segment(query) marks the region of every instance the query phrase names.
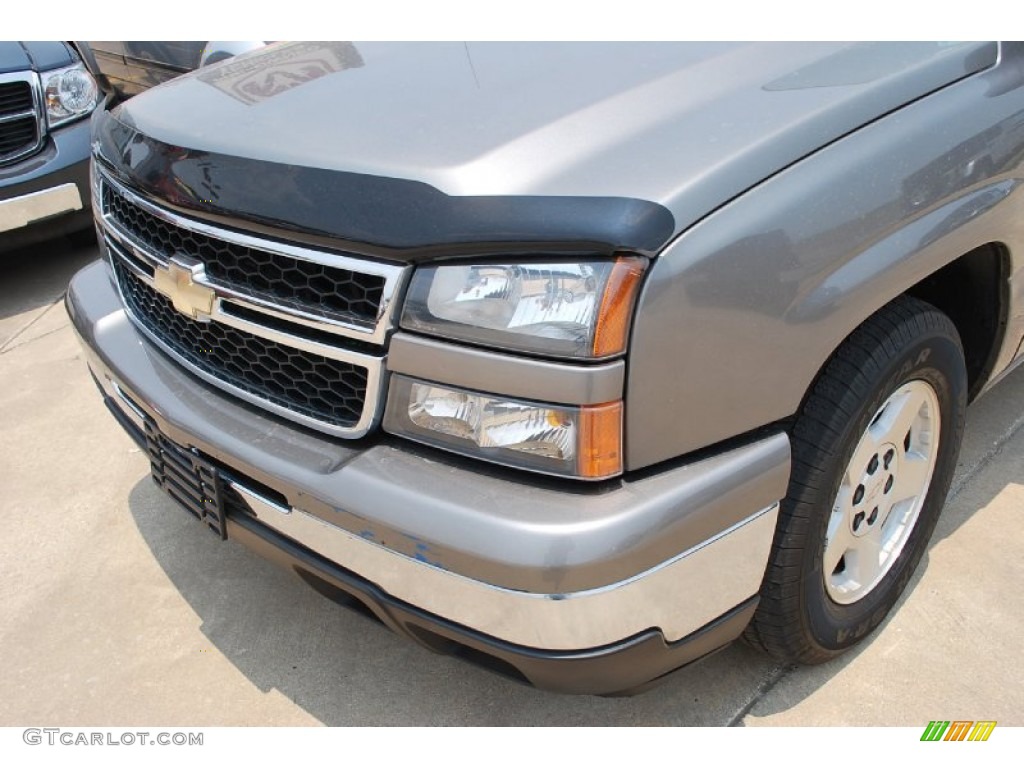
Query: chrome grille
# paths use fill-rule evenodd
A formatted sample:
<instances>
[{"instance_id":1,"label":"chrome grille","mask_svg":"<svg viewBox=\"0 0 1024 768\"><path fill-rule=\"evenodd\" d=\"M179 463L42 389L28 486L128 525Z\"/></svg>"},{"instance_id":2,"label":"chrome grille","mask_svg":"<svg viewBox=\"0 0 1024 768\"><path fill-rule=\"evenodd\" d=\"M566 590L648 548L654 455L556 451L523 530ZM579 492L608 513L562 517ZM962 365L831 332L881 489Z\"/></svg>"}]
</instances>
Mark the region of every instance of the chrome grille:
<instances>
[{"instance_id":1,"label":"chrome grille","mask_svg":"<svg viewBox=\"0 0 1024 768\"><path fill-rule=\"evenodd\" d=\"M39 104L38 85L35 74L31 72L0 74L0 165L13 162L37 151L42 145L43 136Z\"/></svg>"},{"instance_id":2,"label":"chrome grille","mask_svg":"<svg viewBox=\"0 0 1024 768\"><path fill-rule=\"evenodd\" d=\"M118 226L131 233L152 253L166 261L179 252L201 259L210 282L231 287L254 298L260 298L308 313L366 324L375 324L386 279L381 275L356 272L352 270L288 256L238 243L233 243L176 225L153 214L108 183L103 185L103 209Z\"/></svg>"},{"instance_id":3,"label":"chrome grille","mask_svg":"<svg viewBox=\"0 0 1024 768\"><path fill-rule=\"evenodd\" d=\"M360 437L375 426L382 403L384 343L392 324L393 298L405 273L401 268L250 236L186 218L151 203L100 171L97 177L100 220L115 278L130 317L155 344L199 377L243 399L305 425L343 437ZM324 303L306 299L287 281L256 290L246 276L259 269L264 253L284 272L296 268L308 277L314 269L327 285L307 279L307 289L329 294L341 283L359 287L359 296L330 297L336 303L328 309ZM188 288L212 300L200 310L171 301L176 289L168 287L168 274L188 264Z\"/></svg>"}]
</instances>

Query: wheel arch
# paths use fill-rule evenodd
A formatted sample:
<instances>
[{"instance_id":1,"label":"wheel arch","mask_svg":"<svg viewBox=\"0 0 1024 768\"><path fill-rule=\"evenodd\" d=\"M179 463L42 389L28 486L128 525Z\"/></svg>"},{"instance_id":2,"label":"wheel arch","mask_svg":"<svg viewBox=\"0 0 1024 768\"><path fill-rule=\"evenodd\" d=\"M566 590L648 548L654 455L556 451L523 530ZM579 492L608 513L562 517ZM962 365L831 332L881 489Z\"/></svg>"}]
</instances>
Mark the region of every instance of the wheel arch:
<instances>
[{"instance_id":1,"label":"wheel arch","mask_svg":"<svg viewBox=\"0 0 1024 768\"><path fill-rule=\"evenodd\" d=\"M790 424L796 412L800 411L837 350L857 329L899 296L906 295L928 303L949 317L957 329L963 346L968 378L968 398L973 401L992 378L997 364L1008 346L1016 349L1016 339L1007 344L1007 328L1010 317L1010 278L1012 267L1009 249L1002 242L990 242L978 246L953 259L910 286L863 318L836 346L835 350L824 360L804 393L797 411L782 421L784 426Z\"/></svg>"},{"instance_id":2,"label":"wheel arch","mask_svg":"<svg viewBox=\"0 0 1024 768\"><path fill-rule=\"evenodd\" d=\"M988 242L962 255L908 289L905 293L933 305L949 317L957 328L964 348L969 384L968 396L971 401L981 393L992 378L1005 344L1010 316L1010 279L1012 264L1009 249L1002 242Z\"/></svg>"}]
</instances>

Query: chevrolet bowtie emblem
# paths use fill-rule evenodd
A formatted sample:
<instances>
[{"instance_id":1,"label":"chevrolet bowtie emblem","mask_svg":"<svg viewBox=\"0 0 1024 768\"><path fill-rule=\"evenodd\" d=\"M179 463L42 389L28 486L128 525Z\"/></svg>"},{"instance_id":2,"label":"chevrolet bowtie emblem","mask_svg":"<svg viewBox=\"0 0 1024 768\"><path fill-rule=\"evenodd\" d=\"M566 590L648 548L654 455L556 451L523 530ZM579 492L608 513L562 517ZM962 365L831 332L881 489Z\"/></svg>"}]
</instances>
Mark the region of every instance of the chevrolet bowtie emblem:
<instances>
[{"instance_id":1,"label":"chevrolet bowtie emblem","mask_svg":"<svg viewBox=\"0 0 1024 768\"><path fill-rule=\"evenodd\" d=\"M204 267L201 263L193 261L181 256L172 257L166 267L156 267L154 274L154 286L156 290L171 300L175 309L195 320L207 322L212 312L214 300L216 296L214 290L196 282L204 277Z\"/></svg>"}]
</instances>

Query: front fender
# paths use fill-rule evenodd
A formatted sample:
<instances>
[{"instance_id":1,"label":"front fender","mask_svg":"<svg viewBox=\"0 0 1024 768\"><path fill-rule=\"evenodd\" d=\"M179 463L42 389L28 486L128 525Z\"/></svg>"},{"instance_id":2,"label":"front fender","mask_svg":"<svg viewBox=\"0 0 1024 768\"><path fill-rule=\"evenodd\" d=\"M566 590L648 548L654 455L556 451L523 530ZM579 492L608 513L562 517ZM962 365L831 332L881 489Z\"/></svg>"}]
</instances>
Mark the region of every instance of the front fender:
<instances>
[{"instance_id":1,"label":"front fender","mask_svg":"<svg viewBox=\"0 0 1024 768\"><path fill-rule=\"evenodd\" d=\"M1009 254L1012 308L998 365L1006 364L1022 338L1020 250L1024 243L1024 168L1024 81L1018 49L1004 46L998 66L935 92L844 137L781 171L722 207L680 235L656 258L638 303L627 370L627 469L641 468L737 436L794 414L820 369L846 336L880 307L953 260L985 243L999 242Z\"/></svg>"}]
</instances>

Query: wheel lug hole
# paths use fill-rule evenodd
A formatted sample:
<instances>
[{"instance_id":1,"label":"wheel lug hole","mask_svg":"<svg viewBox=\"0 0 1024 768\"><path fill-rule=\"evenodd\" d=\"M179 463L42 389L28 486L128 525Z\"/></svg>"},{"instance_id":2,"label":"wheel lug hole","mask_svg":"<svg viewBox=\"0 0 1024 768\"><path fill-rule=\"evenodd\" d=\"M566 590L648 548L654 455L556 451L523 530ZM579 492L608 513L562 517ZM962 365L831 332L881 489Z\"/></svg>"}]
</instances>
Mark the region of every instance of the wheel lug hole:
<instances>
[{"instance_id":1,"label":"wheel lug hole","mask_svg":"<svg viewBox=\"0 0 1024 768\"><path fill-rule=\"evenodd\" d=\"M895 452L893 449L889 449L885 454L883 462L884 468L888 469L891 463L895 456Z\"/></svg>"},{"instance_id":2,"label":"wheel lug hole","mask_svg":"<svg viewBox=\"0 0 1024 768\"><path fill-rule=\"evenodd\" d=\"M889 475L886 481L884 488L884 493L889 493L891 490L894 483L894 475Z\"/></svg>"},{"instance_id":3,"label":"wheel lug hole","mask_svg":"<svg viewBox=\"0 0 1024 768\"><path fill-rule=\"evenodd\" d=\"M855 505L859 504L863 499L865 493L865 489L863 484L857 486L853 496L853 504Z\"/></svg>"},{"instance_id":4,"label":"wheel lug hole","mask_svg":"<svg viewBox=\"0 0 1024 768\"><path fill-rule=\"evenodd\" d=\"M878 515L879 510L877 506L872 509L870 514L867 518L868 525L872 525L877 521Z\"/></svg>"},{"instance_id":5,"label":"wheel lug hole","mask_svg":"<svg viewBox=\"0 0 1024 768\"><path fill-rule=\"evenodd\" d=\"M868 475L873 475L877 470L879 463L879 458L877 454L872 457L868 465L867 469Z\"/></svg>"},{"instance_id":6,"label":"wheel lug hole","mask_svg":"<svg viewBox=\"0 0 1024 768\"><path fill-rule=\"evenodd\" d=\"M855 532L859 529L865 518L865 512L858 512L855 516L853 520L853 529Z\"/></svg>"}]
</instances>

